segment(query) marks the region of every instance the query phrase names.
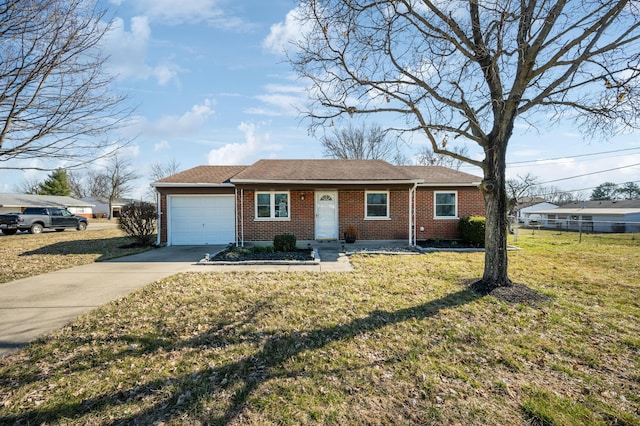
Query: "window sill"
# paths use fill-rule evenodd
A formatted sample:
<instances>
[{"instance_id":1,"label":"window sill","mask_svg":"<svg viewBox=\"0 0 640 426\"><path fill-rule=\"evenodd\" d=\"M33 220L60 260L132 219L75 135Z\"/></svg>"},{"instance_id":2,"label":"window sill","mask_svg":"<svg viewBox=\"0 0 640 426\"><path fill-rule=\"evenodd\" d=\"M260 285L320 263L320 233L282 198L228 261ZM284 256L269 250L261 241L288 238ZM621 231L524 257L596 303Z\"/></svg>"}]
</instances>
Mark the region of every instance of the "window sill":
<instances>
[{"instance_id":1,"label":"window sill","mask_svg":"<svg viewBox=\"0 0 640 426\"><path fill-rule=\"evenodd\" d=\"M434 217L434 220L459 220L459 217L436 217L438 216Z\"/></svg>"},{"instance_id":2,"label":"window sill","mask_svg":"<svg viewBox=\"0 0 640 426\"><path fill-rule=\"evenodd\" d=\"M283 222L292 220L289 218L254 218L254 221L261 222L271 222L278 221Z\"/></svg>"},{"instance_id":3,"label":"window sill","mask_svg":"<svg viewBox=\"0 0 640 426\"><path fill-rule=\"evenodd\" d=\"M389 217L365 217L364 220L367 221L378 221L389 220L393 220Z\"/></svg>"}]
</instances>

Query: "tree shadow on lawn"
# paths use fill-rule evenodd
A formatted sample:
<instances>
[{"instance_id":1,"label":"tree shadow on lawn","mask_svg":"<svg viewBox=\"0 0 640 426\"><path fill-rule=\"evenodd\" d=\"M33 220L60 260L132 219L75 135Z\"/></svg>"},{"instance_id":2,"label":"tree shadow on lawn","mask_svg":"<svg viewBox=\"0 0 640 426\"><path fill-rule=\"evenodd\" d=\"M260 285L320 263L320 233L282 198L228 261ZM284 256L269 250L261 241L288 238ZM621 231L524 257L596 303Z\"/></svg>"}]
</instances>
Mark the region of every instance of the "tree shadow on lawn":
<instances>
[{"instance_id":1,"label":"tree shadow on lawn","mask_svg":"<svg viewBox=\"0 0 640 426\"><path fill-rule=\"evenodd\" d=\"M185 413L192 415L203 395L226 393L231 396L224 413L217 413L200 420L205 424L226 424L241 415L251 394L262 384L272 379L284 377L297 377L303 373L287 370L286 363L303 352L318 350L334 342L349 340L366 333L409 320L420 320L432 317L443 309L449 309L464 305L483 297L483 296L467 288L421 305L390 312L375 310L365 317L331 327L275 333L267 337L258 332L241 335L230 334L225 331L238 325L223 321L204 333L177 345L183 347L200 348L205 344L211 347L220 347L243 343L252 342L257 346L260 342L264 342L260 350L231 363L190 373L176 378L152 380L128 389L82 401L63 403L50 408L37 408L20 415L0 417L0 423L19 423L24 424L54 422L64 418L68 420L88 413L161 395L167 395L140 413L113 420L111 424L149 424L155 421L176 418ZM166 350L175 349L175 344L164 344L156 339L150 340L137 339L142 354L162 348ZM258 304L253 315L248 316L249 321L259 311L271 305L268 301Z\"/></svg>"},{"instance_id":2,"label":"tree shadow on lawn","mask_svg":"<svg viewBox=\"0 0 640 426\"><path fill-rule=\"evenodd\" d=\"M40 247L20 254L19 257L25 257L41 255L85 255L92 254L101 255L95 261L97 262L138 253L148 250L151 247L141 247L132 245L133 239L126 236L117 237L98 239L90 239L66 241L58 242Z\"/></svg>"}]
</instances>

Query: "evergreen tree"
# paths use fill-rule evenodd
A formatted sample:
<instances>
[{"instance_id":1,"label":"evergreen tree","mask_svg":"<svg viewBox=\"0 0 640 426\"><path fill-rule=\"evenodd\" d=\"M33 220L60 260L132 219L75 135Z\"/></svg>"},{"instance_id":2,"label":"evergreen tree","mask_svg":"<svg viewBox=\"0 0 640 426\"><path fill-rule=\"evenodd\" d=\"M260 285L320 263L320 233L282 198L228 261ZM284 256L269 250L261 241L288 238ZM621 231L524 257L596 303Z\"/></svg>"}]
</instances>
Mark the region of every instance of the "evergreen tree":
<instances>
[{"instance_id":1,"label":"evergreen tree","mask_svg":"<svg viewBox=\"0 0 640 426\"><path fill-rule=\"evenodd\" d=\"M38 193L41 195L50 195L69 196L71 193L71 189L68 180L67 171L61 168L59 168L52 172L44 182L39 185L39 189Z\"/></svg>"},{"instance_id":2,"label":"evergreen tree","mask_svg":"<svg viewBox=\"0 0 640 426\"><path fill-rule=\"evenodd\" d=\"M640 199L640 186L633 182L627 182L617 189L618 194L622 195L624 199L632 200L636 199Z\"/></svg>"},{"instance_id":3,"label":"evergreen tree","mask_svg":"<svg viewBox=\"0 0 640 426\"><path fill-rule=\"evenodd\" d=\"M616 184L612 182L605 182L596 187L592 192L591 196L591 200L610 200L615 199L618 191L618 188Z\"/></svg>"}]
</instances>

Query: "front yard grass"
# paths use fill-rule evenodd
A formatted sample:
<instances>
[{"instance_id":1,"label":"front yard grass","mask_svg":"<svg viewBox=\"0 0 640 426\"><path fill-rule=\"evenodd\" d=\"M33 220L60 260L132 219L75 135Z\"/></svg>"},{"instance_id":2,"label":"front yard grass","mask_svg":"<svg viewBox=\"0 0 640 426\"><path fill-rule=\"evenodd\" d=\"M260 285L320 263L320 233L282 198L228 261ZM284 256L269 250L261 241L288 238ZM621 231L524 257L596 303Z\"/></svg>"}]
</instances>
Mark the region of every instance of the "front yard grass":
<instances>
[{"instance_id":1,"label":"front yard grass","mask_svg":"<svg viewBox=\"0 0 640 426\"><path fill-rule=\"evenodd\" d=\"M521 233L517 245L525 250L510 252L511 278L552 297L552 301L537 305L507 303L469 291L467 284L481 276L483 253L437 253L407 256L353 255L354 273L191 273L172 276L97 310L0 361L0 424L319 424L610 425L640 425L640 271L639 240L627 235L588 238L579 245L575 235L536 231L535 235Z\"/></svg>"},{"instance_id":2,"label":"front yard grass","mask_svg":"<svg viewBox=\"0 0 640 426\"><path fill-rule=\"evenodd\" d=\"M68 230L64 232L45 232L41 234L20 233L10 236L0 236L0 258L2 262L0 269L0 284L19 279L90 263L124 256L140 252L147 249L125 247L134 241L117 228L91 230L90 227L85 231Z\"/></svg>"}]
</instances>

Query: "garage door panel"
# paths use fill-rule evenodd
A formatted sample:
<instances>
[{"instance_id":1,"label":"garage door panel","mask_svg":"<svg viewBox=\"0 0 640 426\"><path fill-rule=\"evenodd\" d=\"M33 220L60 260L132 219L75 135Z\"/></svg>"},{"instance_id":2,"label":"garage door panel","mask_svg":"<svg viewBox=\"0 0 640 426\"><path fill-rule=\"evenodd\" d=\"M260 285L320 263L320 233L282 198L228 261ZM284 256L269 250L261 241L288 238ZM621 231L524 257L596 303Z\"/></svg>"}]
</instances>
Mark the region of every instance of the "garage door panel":
<instances>
[{"instance_id":1,"label":"garage door panel","mask_svg":"<svg viewBox=\"0 0 640 426\"><path fill-rule=\"evenodd\" d=\"M171 198L170 215L170 240L173 245L226 244L235 241L234 202L234 196L175 196Z\"/></svg>"}]
</instances>

